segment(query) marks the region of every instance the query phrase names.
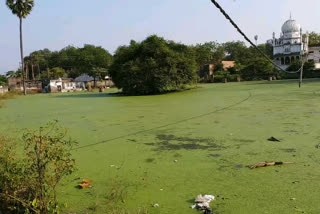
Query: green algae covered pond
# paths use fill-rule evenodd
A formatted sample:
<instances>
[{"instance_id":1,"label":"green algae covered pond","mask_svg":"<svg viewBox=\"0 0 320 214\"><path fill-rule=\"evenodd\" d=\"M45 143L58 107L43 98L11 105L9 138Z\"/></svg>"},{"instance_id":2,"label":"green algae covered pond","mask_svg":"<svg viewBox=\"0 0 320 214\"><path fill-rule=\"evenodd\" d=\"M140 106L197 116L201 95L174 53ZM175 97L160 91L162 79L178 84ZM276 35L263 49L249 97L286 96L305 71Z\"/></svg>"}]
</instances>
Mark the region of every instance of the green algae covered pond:
<instances>
[{"instance_id":1,"label":"green algae covered pond","mask_svg":"<svg viewBox=\"0 0 320 214\"><path fill-rule=\"evenodd\" d=\"M57 119L70 130L70 135L79 142L79 148L73 151L74 157L77 161L78 170L63 181L59 189L59 200L64 213L127 213L196 214L201 212L190 209L194 199L199 193L216 195L216 199L211 205L215 213L224 214L253 214L268 213L273 214L320 213L320 134L320 80L307 80L300 90L296 80L287 81L234 83L202 85L198 89L165 95L130 97L114 95L115 89L102 93L39 94L8 100L0 110L0 135L20 138L26 128L34 129L50 121ZM261 168L251 170L247 166L264 161L292 161L296 164ZM94 180L93 188L82 190L76 188L81 178ZM271 142L266 139L275 137L282 142ZM157 203L160 207L151 207Z\"/></svg>"}]
</instances>

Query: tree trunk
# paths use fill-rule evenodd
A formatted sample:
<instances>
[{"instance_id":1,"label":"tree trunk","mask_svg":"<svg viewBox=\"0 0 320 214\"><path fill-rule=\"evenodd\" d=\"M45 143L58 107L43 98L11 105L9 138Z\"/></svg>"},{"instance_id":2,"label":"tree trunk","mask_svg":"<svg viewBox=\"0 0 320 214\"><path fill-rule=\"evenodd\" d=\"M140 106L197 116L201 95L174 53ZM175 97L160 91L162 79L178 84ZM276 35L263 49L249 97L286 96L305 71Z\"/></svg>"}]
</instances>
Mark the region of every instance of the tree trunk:
<instances>
[{"instance_id":1,"label":"tree trunk","mask_svg":"<svg viewBox=\"0 0 320 214\"><path fill-rule=\"evenodd\" d=\"M41 79L41 72L39 64L37 64L38 68L39 76L38 74L38 79Z\"/></svg>"},{"instance_id":2,"label":"tree trunk","mask_svg":"<svg viewBox=\"0 0 320 214\"><path fill-rule=\"evenodd\" d=\"M25 65L25 80L28 81L29 79L29 69L28 65L29 67L28 63L29 62L25 63L24 67Z\"/></svg>"},{"instance_id":3,"label":"tree trunk","mask_svg":"<svg viewBox=\"0 0 320 214\"><path fill-rule=\"evenodd\" d=\"M35 78L34 71L34 66L32 62L31 64L32 76L32 80L36 79Z\"/></svg>"},{"instance_id":4,"label":"tree trunk","mask_svg":"<svg viewBox=\"0 0 320 214\"><path fill-rule=\"evenodd\" d=\"M23 49L23 45L22 30L22 17L19 17L20 21L20 47L21 57L22 71L23 83L23 87L24 95L28 94L27 93L25 81L24 68L24 62Z\"/></svg>"}]
</instances>

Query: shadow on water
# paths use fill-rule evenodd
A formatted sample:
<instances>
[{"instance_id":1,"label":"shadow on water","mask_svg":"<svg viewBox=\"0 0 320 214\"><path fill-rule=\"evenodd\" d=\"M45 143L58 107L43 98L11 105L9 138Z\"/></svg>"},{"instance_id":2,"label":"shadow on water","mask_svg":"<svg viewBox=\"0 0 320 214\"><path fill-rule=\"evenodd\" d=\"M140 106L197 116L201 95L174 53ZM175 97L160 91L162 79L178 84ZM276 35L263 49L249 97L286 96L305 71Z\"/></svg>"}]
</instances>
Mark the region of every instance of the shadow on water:
<instances>
[{"instance_id":1,"label":"shadow on water","mask_svg":"<svg viewBox=\"0 0 320 214\"><path fill-rule=\"evenodd\" d=\"M182 137L177 137L173 135L157 135L156 138L159 142L155 143L145 143L145 145L151 146L155 146L154 151L165 151L182 150L180 149L189 150L221 150L225 148L224 146L217 144L215 139L210 139Z\"/></svg>"},{"instance_id":2,"label":"shadow on water","mask_svg":"<svg viewBox=\"0 0 320 214\"><path fill-rule=\"evenodd\" d=\"M141 94L142 95L136 94L138 95L125 94L120 91L119 92L109 93L88 92L86 93L68 93L61 95L60 93L52 97L55 98L93 98L112 97L136 97L155 96L161 96L169 94L174 94L184 92L192 91L196 91L197 89L201 89L200 85L196 87L178 90L169 91L162 93L157 93L145 95Z\"/></svg>"},{"instance_id":3,"label":"shadow on water","mask_svg":"<svg viewBox=\"0 0 320 214\"><path fill-rule=\"evenodd\" d=\"M276 80L269 82L271 81L264 81L252 83L247 84L250 85L262 85L271 84L269 85L273 84L277 85L288 84L298 84L299 82L299 80L297 79L289 79L285 80ZM315 78L313 79L303 79L303 84L313 83L320 82L320 79L319 78Z\"/></svg>"}]
</instances>

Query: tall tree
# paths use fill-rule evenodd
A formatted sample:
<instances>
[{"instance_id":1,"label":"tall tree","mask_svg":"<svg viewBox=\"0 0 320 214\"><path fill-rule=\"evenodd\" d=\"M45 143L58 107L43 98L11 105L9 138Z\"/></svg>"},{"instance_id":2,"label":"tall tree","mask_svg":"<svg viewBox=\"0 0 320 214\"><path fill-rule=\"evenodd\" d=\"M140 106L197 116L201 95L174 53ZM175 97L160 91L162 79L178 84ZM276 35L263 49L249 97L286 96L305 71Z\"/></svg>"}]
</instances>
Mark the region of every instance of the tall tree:
<instances>
[{"instance_id":1,"label":"tall tree","mask_svg":"<svg viewBox=\"0 0 320 214\"><path fill-rule=\"evenodd\" d=\"M24 65L23 46L22 27L22 20L28 16L31 12L33 7L34 7L34 1L32 0L7 0L6 3L6 4L11 11L14 15L18 16L20 23L20 51L21 55L22 71L23 81L24 95L26 95L25 74L24 76Z\"/></svg>"},{"instance_id":2,"label":"tall tree","mask_svg":"<svg viewBox=\"0 0 320 214\"><path fill-rule=\"evenodd\" d=\"M5 75L1 75L0 73L0 86L7 85L8 84L8 80L6 76Z\"/></svg>"},{"instance_id":3,"label":"tall tree","mask_svg":"<svg viewBox=\"0 0 320 214\"><path fill-rule=\"evenodd\" d=\"M158 94L183 89L196 83L196 77L197 65L193 49L185 45L166 40L153 34L145 40L139 43L132 41L129 46L125 46L119 47L115 54L113 63L109 70L111 76L114 82L119 89L122 89L123 93L129 95L145 95Z\"/></svg>"},{"instance_id":4,"label":"tall tree","mask_svg":"<svg viewBox=\"0 0 320 214\"><path fill-rule=\"evenodd\" d=\"M309 32L309 45L319 45L320 43L320 34L319 34L315 32L311 32L310 34ZM305 39L306 35L306 34L304 34L303 36Z\"/></svg>"}]
</instances>

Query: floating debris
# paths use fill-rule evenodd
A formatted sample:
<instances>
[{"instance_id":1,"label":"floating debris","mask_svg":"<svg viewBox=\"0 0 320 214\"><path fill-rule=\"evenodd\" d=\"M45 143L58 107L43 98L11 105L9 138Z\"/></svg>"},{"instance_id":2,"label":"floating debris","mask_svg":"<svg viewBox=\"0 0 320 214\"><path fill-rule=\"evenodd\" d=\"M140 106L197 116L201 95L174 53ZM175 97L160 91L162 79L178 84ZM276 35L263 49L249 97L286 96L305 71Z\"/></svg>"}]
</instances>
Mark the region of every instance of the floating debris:
<instances>
[{"instance_id":1,"label":"floating debris","mask_svg":"<svg viewBox=\"0 0 320 214\"><path fill-rule=\"evenodd\" d=\"M78 184L78 186L82 189L88 188L92 186L90 185L94 182L91 180L87 179L83 179L81 184Z\"/></svg>"},{"instance_id":2,"label":"floating debris","mask_svg":"<svg viewBox=\"0 0 320 214\"><path fill-rule=\"evenodd\" d=\"M281 165L294 164L294 162L262 162L255 164L249 167L252 169L262 167L273 166L277 165Z\"/></svg>"},{"instance_id":3,"label":"floating debris","mask_svg":"<svg viewBox=\"0 0 320 214\"><path fill-rule=\"evenodd\" d=\"M204 211L205 214L212 214L212 212L210 208L210 202L214 200L216 198L212 195L206 195L202 196L201 194L199 195L195 198L195 201L197 203L191 206L192 209L197 209L203 211Z\"/></svg>"},{"instance_id":4,"label":"floating debris","mask_svg":"<svg viewBox=\"0 0 320 214\"><path fill-rule=\"evenodd\" d=\"M280 140L279 140L274 137L271 137L267 140L269 141L276 142L280 142Z\"/></svg>"},{"instance_id":5,"label":"floating debris","mask_svg":"<svg viewBox=\"0 0 320 214\"><path fill-rule=\"evenodd\" d=\"M159 203L158 205L157 203L152 206L154 207L159 207Z\"/></svg>"}]
</instances>

